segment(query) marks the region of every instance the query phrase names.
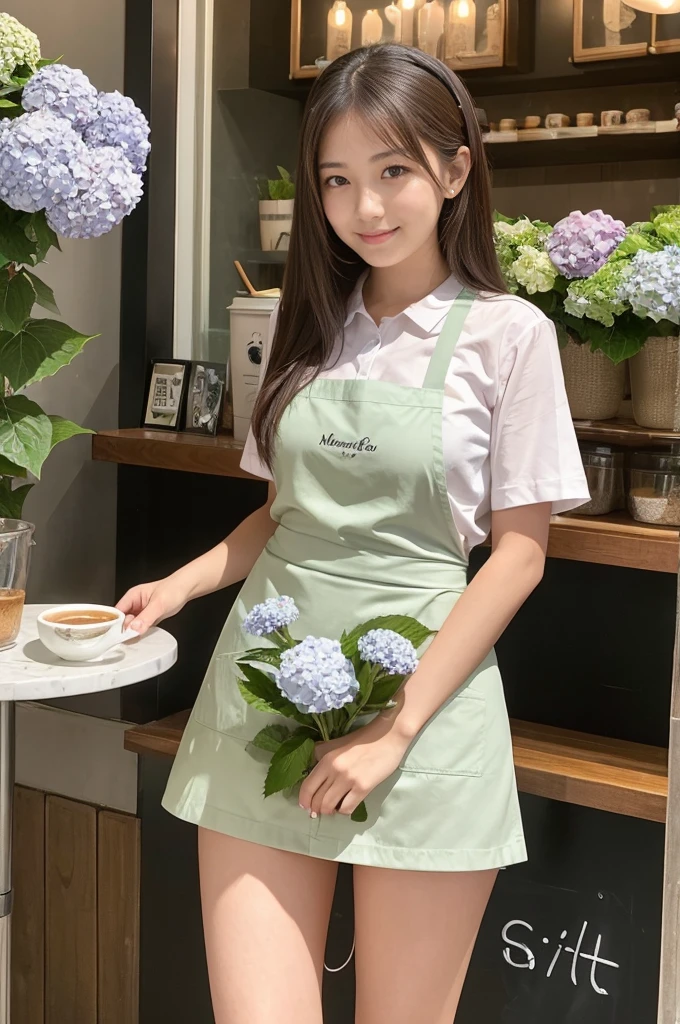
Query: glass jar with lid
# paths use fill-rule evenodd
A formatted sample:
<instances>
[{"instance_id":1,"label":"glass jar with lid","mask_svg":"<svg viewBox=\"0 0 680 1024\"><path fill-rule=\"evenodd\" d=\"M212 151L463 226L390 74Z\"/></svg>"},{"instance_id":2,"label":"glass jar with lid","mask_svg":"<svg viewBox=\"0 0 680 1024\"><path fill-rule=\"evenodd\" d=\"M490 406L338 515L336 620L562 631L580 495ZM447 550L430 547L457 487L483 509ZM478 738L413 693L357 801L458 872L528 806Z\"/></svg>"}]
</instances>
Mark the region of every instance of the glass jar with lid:
<instances>
[{"instance_id":1,"label":"glass jar with lid","mask_svg":"<svg viewBox=\"0 0 680 1024\"><path fill-rule=\"evenodd\" d=\"M642 450L631 453L629 465L628 509L633 518L642 522L666 525L680 526L680 445L673 445L665 450Z\"/></svg>"},{"instance_id":2,"label":"glass jar with lid","mask_svg":"<svg viewBox=\"0 0 680 1024\"><path fill-rule=\"evenodd\" d=\"M589 502L573 510L574 514L598 516L603 515L625 507L624 466L624 451L617 446L593 442L581 441L579 446L591 498Z\"/></svg>"}]
</instances>

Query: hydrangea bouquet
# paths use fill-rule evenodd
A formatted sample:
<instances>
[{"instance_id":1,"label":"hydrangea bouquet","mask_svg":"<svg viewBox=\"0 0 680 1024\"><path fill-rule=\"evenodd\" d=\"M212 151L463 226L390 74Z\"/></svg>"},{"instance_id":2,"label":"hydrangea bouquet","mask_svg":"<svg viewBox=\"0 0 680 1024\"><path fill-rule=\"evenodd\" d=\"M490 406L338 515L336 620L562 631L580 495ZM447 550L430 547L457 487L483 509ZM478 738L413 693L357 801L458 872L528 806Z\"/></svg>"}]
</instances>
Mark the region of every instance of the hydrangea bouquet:
<instances>
[{"instance_id":1,"label":"hydrangea bouquet","mask_svg":"<svg viewBox=\"0 0 680 1024\"><path fill-rule=\"evenodd\" d=\"M32 317L35 304L59 316L53 292L33 271L53 247L59 249L59 238L94 238L109 231L134 209L142 194L142 177L150 148L148 122L131 100L117 92L99 93L82 71L41 58L38 38L12 16L0 12L0 385L0 516L19 518L31 483L13 484L31 475L39 479L42 465L56 443L89 431L61 417L48 415L22 392L29 385L51 375L72 360L92 337L79 333L59 320Z\"/></svg>"},{"instance_id":2,"label":"hydrangea bouquet","mask_svg":"<svg viewBox=\"0 0 680 1024\"><path fill-rule=\"evenodd\" d=\"M340 640L310 636L298 641L291 636L289 627L300 615L290 596L269 599L253 608L243 622L243 632L268 639L270 646L249 649L239 656L236 662L242 674L239 685L244 700L257 709L289 720L290 724L280 720L263 728L252 740L253 747L272 755L264 786L264 797L296 787L315 765L315 743L343 736L359 725L361 716L370 715L392 706L395 693L418 664L416 650L433 632L413 618L406 616L385 616L373 619L343 633ZM362 802L351 816L354 821L365 821L368 813Z\"/></svg>"}]
</instances>

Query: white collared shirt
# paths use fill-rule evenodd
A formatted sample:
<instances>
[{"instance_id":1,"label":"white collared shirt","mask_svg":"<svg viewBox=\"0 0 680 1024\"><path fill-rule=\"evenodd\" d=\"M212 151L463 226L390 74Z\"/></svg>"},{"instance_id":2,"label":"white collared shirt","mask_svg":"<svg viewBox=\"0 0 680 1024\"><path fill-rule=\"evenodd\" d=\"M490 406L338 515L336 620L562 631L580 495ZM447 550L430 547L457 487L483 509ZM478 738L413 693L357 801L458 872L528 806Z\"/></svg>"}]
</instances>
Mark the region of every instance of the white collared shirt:
<instances>
[{"instance_id":1,"label":"white collared shirt","mask_svg":"<svg viewBox=\"0 0 680 1024\"><path fill-rule=\"evenodd\" d=\"M443 411L443 446L448 494L452 513L465 554L484 541L490 531L491 511L551 501L553 515L583 505L590 497L568 404L554 327L544 314L528 302L514 295L481 295L474 300L452 358L446 380ZM461 284L452 276L431 294L377 325L365 310L361 279L349 299L344 334L337 339L331 359L319 376L336 379L382 380L415 387L422 386L436 340ZM247 438L241 465L244 470L269 480L272 475L259 459L252 433ZM263 372L273 335L276 314L272 315L268 342L263 357Z\"/></svg>"}]
</instances>

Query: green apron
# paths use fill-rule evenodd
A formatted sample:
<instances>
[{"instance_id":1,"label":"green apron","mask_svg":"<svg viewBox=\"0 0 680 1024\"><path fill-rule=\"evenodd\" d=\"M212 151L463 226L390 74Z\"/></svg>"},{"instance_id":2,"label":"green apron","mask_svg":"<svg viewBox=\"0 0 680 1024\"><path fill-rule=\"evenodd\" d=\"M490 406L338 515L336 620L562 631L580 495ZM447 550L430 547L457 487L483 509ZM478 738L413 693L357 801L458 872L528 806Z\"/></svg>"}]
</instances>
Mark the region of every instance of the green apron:
<instances>
[{"instance_id":1,"label":"green apron","mask_svg":"<svg viewBox=\"0 0 680 1024\"><path fill-rule=\"evenodd\" d=\"M339 639L342 631L378 615L407 614L438 630L466 586L466 563L450 509L442 450L442 411L445 380L457 340L474 296L464 291L452 306L436 344L422 388L368 380L316 379L291 402L281 421L274 468L277 494L270 513L278 526L246 580L224 626L181 743L163 799L163 807L181 819L252 842L327 859L392 868L441 871L490 869L526 860L514 770L511 738L501 679L493 650L460 689L436 712L411 744L399 769L367 796L368 821L359 824L340 814L312 819L292 795L262 796L268 755L245 747L260 729L276 719L247 705L237 688L234 654L256 643L242 632L242 621L255 604L279 594L293 597L301 617L290 629L299 640L309 634Z\"/></svg>"}]
</instances>

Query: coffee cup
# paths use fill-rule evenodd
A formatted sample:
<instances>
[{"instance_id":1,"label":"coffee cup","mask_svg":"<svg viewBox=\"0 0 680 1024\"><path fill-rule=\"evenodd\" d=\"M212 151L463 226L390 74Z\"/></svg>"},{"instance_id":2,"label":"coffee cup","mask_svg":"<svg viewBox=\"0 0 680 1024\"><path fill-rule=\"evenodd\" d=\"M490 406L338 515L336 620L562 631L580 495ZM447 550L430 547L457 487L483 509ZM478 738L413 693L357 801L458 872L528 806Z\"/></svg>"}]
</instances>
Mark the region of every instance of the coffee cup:
<instances>
[{"instance_id":1,"label":"coffee cup","mask_svg":"<svg viewBox=\"0 0 680 1024\"><path fill-rule=\"evenodd\" d=\"M87 661L98 657L114 646L139 635L136 631L124 628L125 616L123 612L111 606L83 603L73 603L53 607L41 613L37 620L38 632L41 642L53 653L66 661Z\"/></svg>"}]
</instances>

